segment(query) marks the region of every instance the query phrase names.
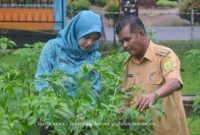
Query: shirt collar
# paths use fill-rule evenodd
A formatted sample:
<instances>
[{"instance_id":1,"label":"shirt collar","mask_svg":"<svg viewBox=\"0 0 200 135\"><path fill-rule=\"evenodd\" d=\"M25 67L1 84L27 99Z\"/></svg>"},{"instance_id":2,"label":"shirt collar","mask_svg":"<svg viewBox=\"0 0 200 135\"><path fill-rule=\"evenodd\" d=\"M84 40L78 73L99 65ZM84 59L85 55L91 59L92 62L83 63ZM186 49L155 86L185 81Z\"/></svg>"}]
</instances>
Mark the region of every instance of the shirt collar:
<instances>
[{"instance_id":1,"label":"shirt collar","mask_svg":"<svg viewBox=\"0 0 200 135\"><path fill-rule=\"evenodd\" d=\"M151 62L153 58L154 47L154 43L150 40L148 48L144 56L146 58L150 60Z\"/></svg>"}]
</instances>

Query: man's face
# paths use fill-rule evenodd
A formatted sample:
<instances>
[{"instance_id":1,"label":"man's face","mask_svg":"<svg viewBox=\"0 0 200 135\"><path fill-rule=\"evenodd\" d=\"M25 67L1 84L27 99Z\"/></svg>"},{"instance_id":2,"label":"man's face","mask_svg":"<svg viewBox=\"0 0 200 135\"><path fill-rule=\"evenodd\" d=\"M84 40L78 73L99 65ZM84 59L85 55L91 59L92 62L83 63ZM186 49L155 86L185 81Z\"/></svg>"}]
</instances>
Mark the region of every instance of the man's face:
<instances>
[{"instance_id":1,"label":"man's face","mask_svg":"<svg viewBox=\"0 0 200 135\"><path fill-rule=\"evenodd\" d=\"M133 56L140 56L140 55L143 51L143 46L141 44L141 36L138 31L138 33L131 33L130 30L129 26L126 26L119 32L118 37L118 38L121 43L126 51L129 52L130 55Z\"/></svg>"},{"instance_id":2,"label":"man's face","mask_svg":"<svg viewBox=\"0 0 200 135\"><path fill-rule=\"evenodd\" d=\"M99 37L99 33L97 32L95 32L84 36L78 41L78 45L79 47L82 51L86 51L95 44L95 43L98 39Z\"/></svg>"}]
</instances>

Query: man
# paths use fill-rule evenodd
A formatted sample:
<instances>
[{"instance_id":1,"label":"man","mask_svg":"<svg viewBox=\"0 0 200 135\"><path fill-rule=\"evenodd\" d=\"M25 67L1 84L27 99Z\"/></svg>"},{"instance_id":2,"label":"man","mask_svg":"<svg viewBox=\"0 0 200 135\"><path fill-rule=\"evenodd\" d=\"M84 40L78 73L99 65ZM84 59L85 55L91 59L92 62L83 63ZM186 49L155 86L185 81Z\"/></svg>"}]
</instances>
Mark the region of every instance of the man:
<instances>
[{"instance_id":1,"label":"man","mask_svg":"<svg viewBox=\"0 0 200 135\"><path fill-rule=\"evenodd\" d=\"M136 101L135 107L140 111L144 110L150 102L155 103L157 99L155 93L158 95L158 98L165 98L162 104L167 116L167 120L162 114L161 124L155 116L152 121L155 123L153 134L156 135L189 135L186 122L185 113L183 107L181 96L181 89L183 85L180 74L180 62L178 58L174 52L169 48L161 46L155 44L147 38L146 33L144 26L142 22L138 17L134 16L127 16L121 20L116 27L116 31L119 40L122 44L125 50L129 52L130 56L128 58L125 62L125 66L123 72L124 75L123 80L123 87L122 94L129 92L130 85L134 85L146 89L149 94L139 95L137 103L137 95L138 94L134 94L133 100ZM122 100L128 102L123 106L129 106L133 105L133 102Z\"/></svg>"}]
</instances>

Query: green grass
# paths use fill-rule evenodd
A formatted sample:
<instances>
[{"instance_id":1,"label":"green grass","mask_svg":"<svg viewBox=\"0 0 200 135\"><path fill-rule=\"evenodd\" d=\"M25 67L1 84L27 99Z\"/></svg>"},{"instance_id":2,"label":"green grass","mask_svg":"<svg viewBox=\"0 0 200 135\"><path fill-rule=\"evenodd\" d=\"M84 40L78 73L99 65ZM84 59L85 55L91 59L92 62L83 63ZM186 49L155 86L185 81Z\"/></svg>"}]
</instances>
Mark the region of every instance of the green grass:
<instances>
[{"instance_id":1,"label":"green grass","mask_svg":"<svg viewBox=\"0 0 200 135\"><path fill-rule=\"evenodd\" d=\"M187 68L188 64L188 62L184 60L185 58L185 54L183 53L176 53L178 56L180 60L181 64L181 69L184 69L184 72L181 72L182 82L183 80L184 86L182 90L182 94L184 95L185 94L197 94L197 92L198 92L196 88L197 88L198 84L200 84L199 82L200 78L199 76L193 76L191 75L193 70L193 68Z\"/></svg>"},{"instance_id":2,"label":"green grass","mask_svg":"<svg viewBox=\"0 0 200 135\"><path fill-rule=\"evenodd\" d=\"M197 94L198 90L196 89L199 83L200 77L198 76L192 76L193 68L187 68L188 66L188 61L185 60L186 54L184 53L190 50L190 41L164 41L166 42L161 42L161 46L162 45L166 46L170 48L176 53L180 60L181 64L181 69L184 69L184 72L181 72L182 82L183 80L184 86L182 90L182 94ZM193 44L194 49L200 49L200 41L194 41Z\"/></svg>"},{"instance_id":3,"label":"green grass","mask_svg":"<svg viewBox=\"0 0 200 135\"><path fill-rule=\"evenodd\" d=\"M164 41L159 44L162 45L163 45L173 49L175 52L185 52L190 50L191 42L192 41ZM193 48L196 49L200 49L200 41L193 41Z\"/></svg>"},{"instance_id":4,"label":"green grass","mask_svg":"<svg viewBox=\"0 0 200 135\"><path fill-rule=\"evenodd\" d=\"M190 135L199 135L200 131L200 126L199 123L200 125L200 120L198 120L194 121L190 126L189 123L191 122L192 118L188 118L190 117L186 118L187 123L189 132Z\"/></svg>"}]
</instances>

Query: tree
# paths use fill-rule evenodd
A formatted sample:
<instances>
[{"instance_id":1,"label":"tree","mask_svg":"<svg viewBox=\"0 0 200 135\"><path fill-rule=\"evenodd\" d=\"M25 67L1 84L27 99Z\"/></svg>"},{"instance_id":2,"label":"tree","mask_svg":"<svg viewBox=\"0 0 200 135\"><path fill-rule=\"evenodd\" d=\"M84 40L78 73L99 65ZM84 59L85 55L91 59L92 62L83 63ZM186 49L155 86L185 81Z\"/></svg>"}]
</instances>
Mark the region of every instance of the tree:
<instances>
[{"instance_id":1,"label":"tree","mask_svg":"<svg viewBox=\"0 0 200 135\"><path fill-rule=\"evenodd\" d=\"M114 35L113 37L114 45L116 45L116 34L115 27L118 22L119 18L119 14L113 13L108 13L104 14L104 17L108 19L108 20L111 19L113 20L113 26L112 24ZM118 0L113 0L109 2L108 2L104 8L104 12L119 12L119 4Z\"/></svg>"}]
</instances>

